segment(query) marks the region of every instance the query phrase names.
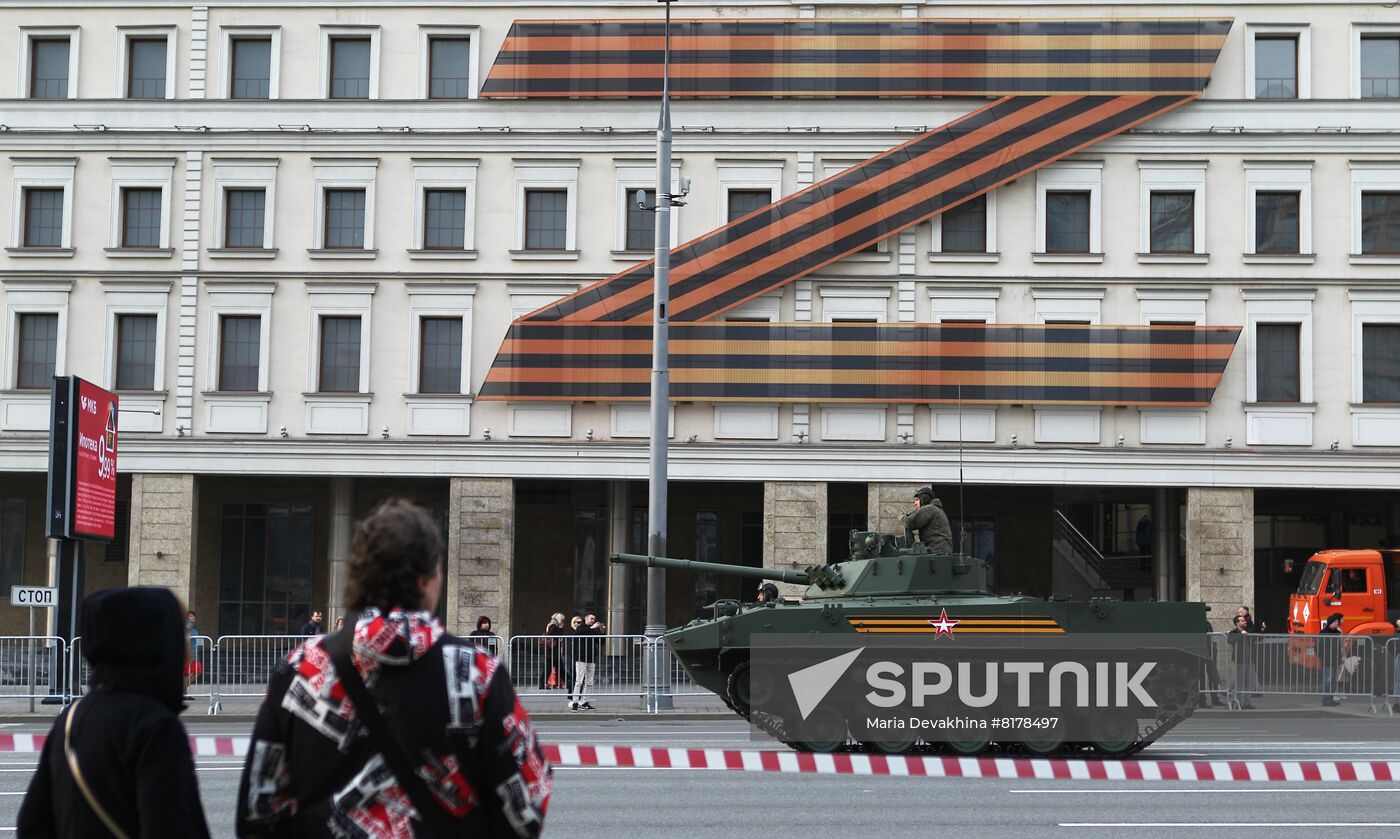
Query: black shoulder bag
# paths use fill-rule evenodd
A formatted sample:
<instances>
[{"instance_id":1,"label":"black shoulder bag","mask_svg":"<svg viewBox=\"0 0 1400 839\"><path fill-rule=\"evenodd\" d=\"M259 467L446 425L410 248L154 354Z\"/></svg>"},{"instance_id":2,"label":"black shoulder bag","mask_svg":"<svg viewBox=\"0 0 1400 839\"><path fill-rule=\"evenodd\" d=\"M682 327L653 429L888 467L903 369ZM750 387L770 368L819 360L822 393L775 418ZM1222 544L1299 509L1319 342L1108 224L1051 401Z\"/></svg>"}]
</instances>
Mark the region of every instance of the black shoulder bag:
<instances>
[{"instance_id":1,"label":"black shoulder bag","mask_svg":"<svg viewBox=\"0 0 1400 839\"><path fill-rule=\"evenodd\" d=\"M440 802L428 789L391 730L352 662L352 629L348 627L327 637L322 645L329 655L337 674L354 706L356 715L365 726L370 742L385 759L399 783L433 837L446 837L460 835L461 825L445 809Z\"/></svg>"}]
</instances>

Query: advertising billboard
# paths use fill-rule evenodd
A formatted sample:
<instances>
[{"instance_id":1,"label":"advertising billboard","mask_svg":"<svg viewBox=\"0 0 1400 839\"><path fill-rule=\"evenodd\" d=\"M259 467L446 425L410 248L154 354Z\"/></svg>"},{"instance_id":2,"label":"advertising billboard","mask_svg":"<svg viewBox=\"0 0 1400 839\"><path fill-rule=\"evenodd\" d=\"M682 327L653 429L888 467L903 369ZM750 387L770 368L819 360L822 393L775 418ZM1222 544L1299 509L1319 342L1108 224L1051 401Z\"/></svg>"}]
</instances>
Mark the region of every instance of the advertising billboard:
<instances>
[{"instance_id":1,"label":"advertising billboard","mask_svg":"<svg viewBox=\"0 0 1400 839\"><path fill-rule=\"evenodd\" d=\"M117 483L117 431L119 404L117 396L78 377L55 377L52 396L47 535L53 538L107 540L114 539Z\"/></svg>"}]
</instances>

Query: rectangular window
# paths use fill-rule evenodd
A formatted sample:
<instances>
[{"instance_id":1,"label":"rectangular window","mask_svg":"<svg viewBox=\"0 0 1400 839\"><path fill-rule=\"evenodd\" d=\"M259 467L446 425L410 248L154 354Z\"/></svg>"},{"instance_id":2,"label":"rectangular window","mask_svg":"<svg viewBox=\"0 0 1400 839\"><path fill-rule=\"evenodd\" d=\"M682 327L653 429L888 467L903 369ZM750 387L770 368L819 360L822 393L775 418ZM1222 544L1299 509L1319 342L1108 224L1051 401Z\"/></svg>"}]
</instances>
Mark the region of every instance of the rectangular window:
<instances>
[{"instance_id":1,"label":"rectangular window","mask_svg":"<svg viewBox=\"0 0 1400 839\"><path fill-rule=\"evenodd\" d=\"M127 97L134 99L162 99L166 97L167 38L130 38L127 43L128 54L127 71Z\"/></svg>"},{"instance_id":2,"label":"rectangular window","mask_svg":"<svg viewBox=\"0 0 1400 839\"><path fill-rule=\"evenodd\" d=\"M1389 35L1360 38L1360 94L1362 99L1377 98L1391 99L1400 98L1400 36Z\"/></svg>"},{"instance_id":3,"label":"rectangular window","mask_svg":"<svg viewBox=\"0 0 1400 839\"><path fill-rule=\"evenodd\" d=\"M18 389L49 389L56 369L58 330L58 313L21 313L18 317L18 355L16 385Z\"/></svg>"},{"instance_id":4,"label":"rectangular window","mask_svg":"<svg viewBox=\"0 0 1400 839\"><path fill-rule=\"evenodd\" d=\"M1267 36L1262 35L1255 37L1255 99L1298 99L1298 39L1296 35Z\"/></svg>"},{"instance_id":5,"label":"rectangular window","mask_svg":"<svg viewBox=\"0 0 1400 839\"><path fill-rule=\"evenodd\" d=\"M155 371L157 340L157 315L128 314L117 316L117 345L115 386L119 390L153 390L155 386Z\"/></svg>"},{"instance_id":6,"label":"rectangular window","mask_svg":"<svg viewBox=\"0 0 1400 839\"><path fill-rule=\"evenodd\" d=\"M225 231L224 246L228 248L264 248L265 209L266 189L249 189L241 188L225 190Z\"/></svg>"},{"instance_id":7,"label":"rectangular window","mask_svg":"<svg viewBox=\"0 0 1400 839\"><path fill-rule=\"evenodd\" d=\"M1161 254L1189 254L1194 252L1195 192L1157 192L1150 193L1150 252Z\"/></svg>"},{"instance_id":8,"label":"rectangular window","mask_svg":"<svg viewBox=\"0 0 1400 839\"><path fill-rule=\"evenodd\" d=\"M1045 195L1045 208L1046 252L1051 253L1088 253L1090 240L1090 193L1086 191L1047 191Z\"/></svg>"},{"instance_id":9,"label":"rectangular window","mask_svg":"<svg viewBox=\"0 0 1400 839\"><path fill-rule=\"evenodd\" d=\"M1400 254L1400 192L1368 192L1361 194L1362 254L1390 255Z\"/></svg>"},{"instance_id":10,"label":"rectangular window","mask_svg":"<svg viewBox=\"0 0 1400 839\"><path fill-rule=\"evenodd\" d=\"M1257 402L1300 402L1300 325L1296 323L1266 324L1256 324Z\"/></svg>"},{"instance_id":11,"label":"rectangular window","mask_svg":"<svg viewBox=\"0 0 1400 839\"><path fill-rule=\"evenodd\" d=\"M364 233L366 194L365 189L326 189L325 197L324 247L330 249L358 249L364 247Z\"/></svg>"},{"instance_id":12,"label":"rectangular window","mask_svg":"<svg viewBox=\"0 0 1400 839\"><path fill-rule=\"evenodd\" d=\"M1400 402L1400 324L1369 324L1362 324L1362 381L1363 402Z\"/></svg>"},{"instance_id":13,"label":"rectangular window","mask_svg":"<svg viewBox=\"0 0 1400 839\"><path fill-rule=\"evenodd\" d=\"M41 38L31 41L29 97L37 99L62 99L68 96L70 56L70 39Z\"/></svg>"},{"instance_id":14,"label":"rectangular window","mask_svg":"<svg viewBox=\"0 0 1400 839\"><path fill-rule=\"evenodd\" d=\"M320 347L318 387L320 392L341 393L354 393L360 391L361 318L357 316L322 316L320 326Z\"/></svg>"},{"instance_id":15,"label":"rectangular window","mask_svg":"<svg viewBox=\"0 0 1400 839\"><path fill-rule=\"evenodd\" d=\"M1261 254L1296 254L1300 252L1300 192L1268 192L1260 191L1255 193L1255 252Z\"/></svg>"},{"instance_id":16,"label":"rectangular window","mask_svg":"<svg viewBox=\"0 0 1400 839\"><path fill-rule=\"evenodd\" d=\"M124 188L121 192L123 205L122 210L121 247L130 248L155 248L160 246L161 240L160 234L162 189L156 188Z\"/></svg>"},{"instance_id":17,"label":"rectangular window","mask_svg":"<svg viewBox=\"0 0 1400 839\"><path fill-rule=\"evenodd\" d=\"M773 202L772 190L762 189L730 189L727 194L727 219L730 223Z\"/></svg>"},{"instance_id":18,"label":"rectangular window","mask_svg":"<svg viewBox=\"0 0 1400 839\"><path fill-rule=\"evenodd\" d=\"M421 335L420 348L419 393L455 394L461 392L461 374L463 319L458 317L425 317L420 320Z\"/></svg>"},{"instance_id":19,"label":"rectangular window","mask_svg":"<svg viewBox=\"0 0 1400 839\"><path fill-rule=\"evenodd\" d=\"M369 99L371 38L333 38L330 42L331 46L330 69L330 98L359 99Z\"/></svg>"},{"instance_id":20,"label":"rectangular window","mask_svg":"<svg viewBox=\"0 0 1400 839\"><path fill-rule=\"evenodd\" d=\"M967 201L944 213L941 220L942 239L941 250L945 253L986 253L987 213L986 195L982 195Z\"/></svg>"},{"instance_id":21,"label":"rectangular window","mask_svg":"<svg viewBox=\"0 0 1400 839\"><path fill-rule=\"evenodd\" d=\"M220 347L218 385L219 391L244 392L258 391L259 381L261 318L255 315L227 315L220 318Z\"/></svg>"},{"instance_id":22,"label":"rectangular window","mask_svg":"<svg viewBox=\"0 0 1400 839\"><path fill-rule=\"evenodd\" d=\"M270 99L271 51L272 40L268 38L238 38L231 41L230 99Z\"/></svg>"},{"instance_id":23,"label":"rectangular window","mask_svg":"<svg viewBox=\"0 0 1400 839\"><path fill-rule=\"evenodd\" d=\"M627 202L626 213L626 229L625 250L648 251L655 249L655 218L654 213L639 206L653 192L640 188L624 190Z\"/></svg>"},{"instance_id":24,"label":"rectangular window","mask_svg":"<svg viewBox=\"0 0 1400 839\"><path fill-rule=\"evenodd\" d=\"M28 531L25 522L25 499L17 497L2 497L0 501L0 583L7 595L10 586L23 584L26 535Z\"/></svg>"},{"instance_id":25,"label":"rectangular window","mask_svg":"<svg viewBox=\"0 0 1400 839\"><path fill-rule=\"evenodd\" d=\"M23 247L62 247L63 205L64 190L60 188L25 188L24 192L24 214Z\"/></svg>"},{"instance_id":26,"label":"rectangular window","mask_svg":"<svg viewBox=\"0 0 1400 839\"><path fill-rule=\"evenodd\" d=\"M424 249L460 250L464 248L465 234L466 189L429 189L425 191Z\"/></svg>"},{"instance_id":27,"label":"rectangular window","mask_svg":"<svg viewBox=\"0 0 1400 839\"><path fill-rule=\"evenodd\" d=\"M567 242L567 190L559 189L526 189L526 213L525 250L564 250Z\"/></svg>"},{"instance_id":28,"label":"rectangular window","mask_svg":"<svg viewBox=\"0 0 1400 839\"><path fill-rule=\"evenodd\" d=\"M462 37L437 37L429 39L429 98L464 99L470 97L470 39Z\"/></svg>"}]
</instances>

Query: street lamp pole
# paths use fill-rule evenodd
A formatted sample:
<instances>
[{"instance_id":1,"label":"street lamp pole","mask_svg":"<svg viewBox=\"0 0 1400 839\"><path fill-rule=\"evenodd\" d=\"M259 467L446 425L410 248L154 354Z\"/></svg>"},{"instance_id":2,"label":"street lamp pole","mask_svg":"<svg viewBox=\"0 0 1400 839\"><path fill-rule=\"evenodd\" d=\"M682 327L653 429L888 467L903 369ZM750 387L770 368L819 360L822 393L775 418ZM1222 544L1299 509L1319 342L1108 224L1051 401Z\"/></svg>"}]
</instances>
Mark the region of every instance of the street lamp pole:
<instances>
[{"instance_id":1,"label":"street lamp pole","mask_svg":"<svg viewBox=\"0 0 1400 839\"><path fill-rule=\"evenodd\" d=\"M651 430L649 443L648 552L650 556L665 556L667 549L667 507L669 399L669 371L668 367L670 238L672 202L671 165L672 132L669 97L670 15L671 0L658 0L665 5L664 52L660 116L657 132L657 174L656 187L653 331L653 352L650 399ZM669 705L669 657L660 640L665 628L665 569L650 566L647 572L647 607L645 632L649 643L651 668L650 701L654 710Z\"/></svg>"}]
</instances>

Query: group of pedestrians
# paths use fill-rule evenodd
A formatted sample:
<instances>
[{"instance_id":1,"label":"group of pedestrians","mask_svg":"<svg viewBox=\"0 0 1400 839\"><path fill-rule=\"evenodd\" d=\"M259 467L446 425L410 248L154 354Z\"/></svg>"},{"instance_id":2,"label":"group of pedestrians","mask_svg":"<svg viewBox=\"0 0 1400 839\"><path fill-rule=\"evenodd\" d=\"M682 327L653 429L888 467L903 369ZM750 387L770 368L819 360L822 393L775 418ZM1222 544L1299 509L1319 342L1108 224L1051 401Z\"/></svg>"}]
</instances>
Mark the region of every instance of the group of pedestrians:
<instances>
[{"instance_id":1,"label":"group of pedestrians","mask_svg":"<svg viewBox=\"0 0 1400 839\"><path fill-rule=\"evenodd\" d=\"M567 706L571 711L595 710L588 696L594 688L599 660L603 656L607 627L591 612L571 617L566 627L564 613L553 613L540 640L542 652L542 666L538 688L543 689L568 689Z\"/></svg>"},{"instance_id":2,"label":"group of pedestrians","mask_svg":"<svg viewBox=\"0 0 1400 839\"><path fill-rule=\"evenodd\" d=\"M447 634L433 615L441 595L444 550L437 526L428 511L404 501L390 501L357 526L346 567L345 607L353 619L333 634L314 633L273 671L253 731L236 801L236 837L335 837L343 839L479 836L535 838L541 834L552 787L552 772L503 666L469 640ZM193 618L166 588L104 589L85 598L79 611L84 653L92 669L90 691L60 714L47 738L17 819L18 836L61 839L149 837L204 839L209 836L187 733L180 722Z\"/></svg>"}]
</instances>

